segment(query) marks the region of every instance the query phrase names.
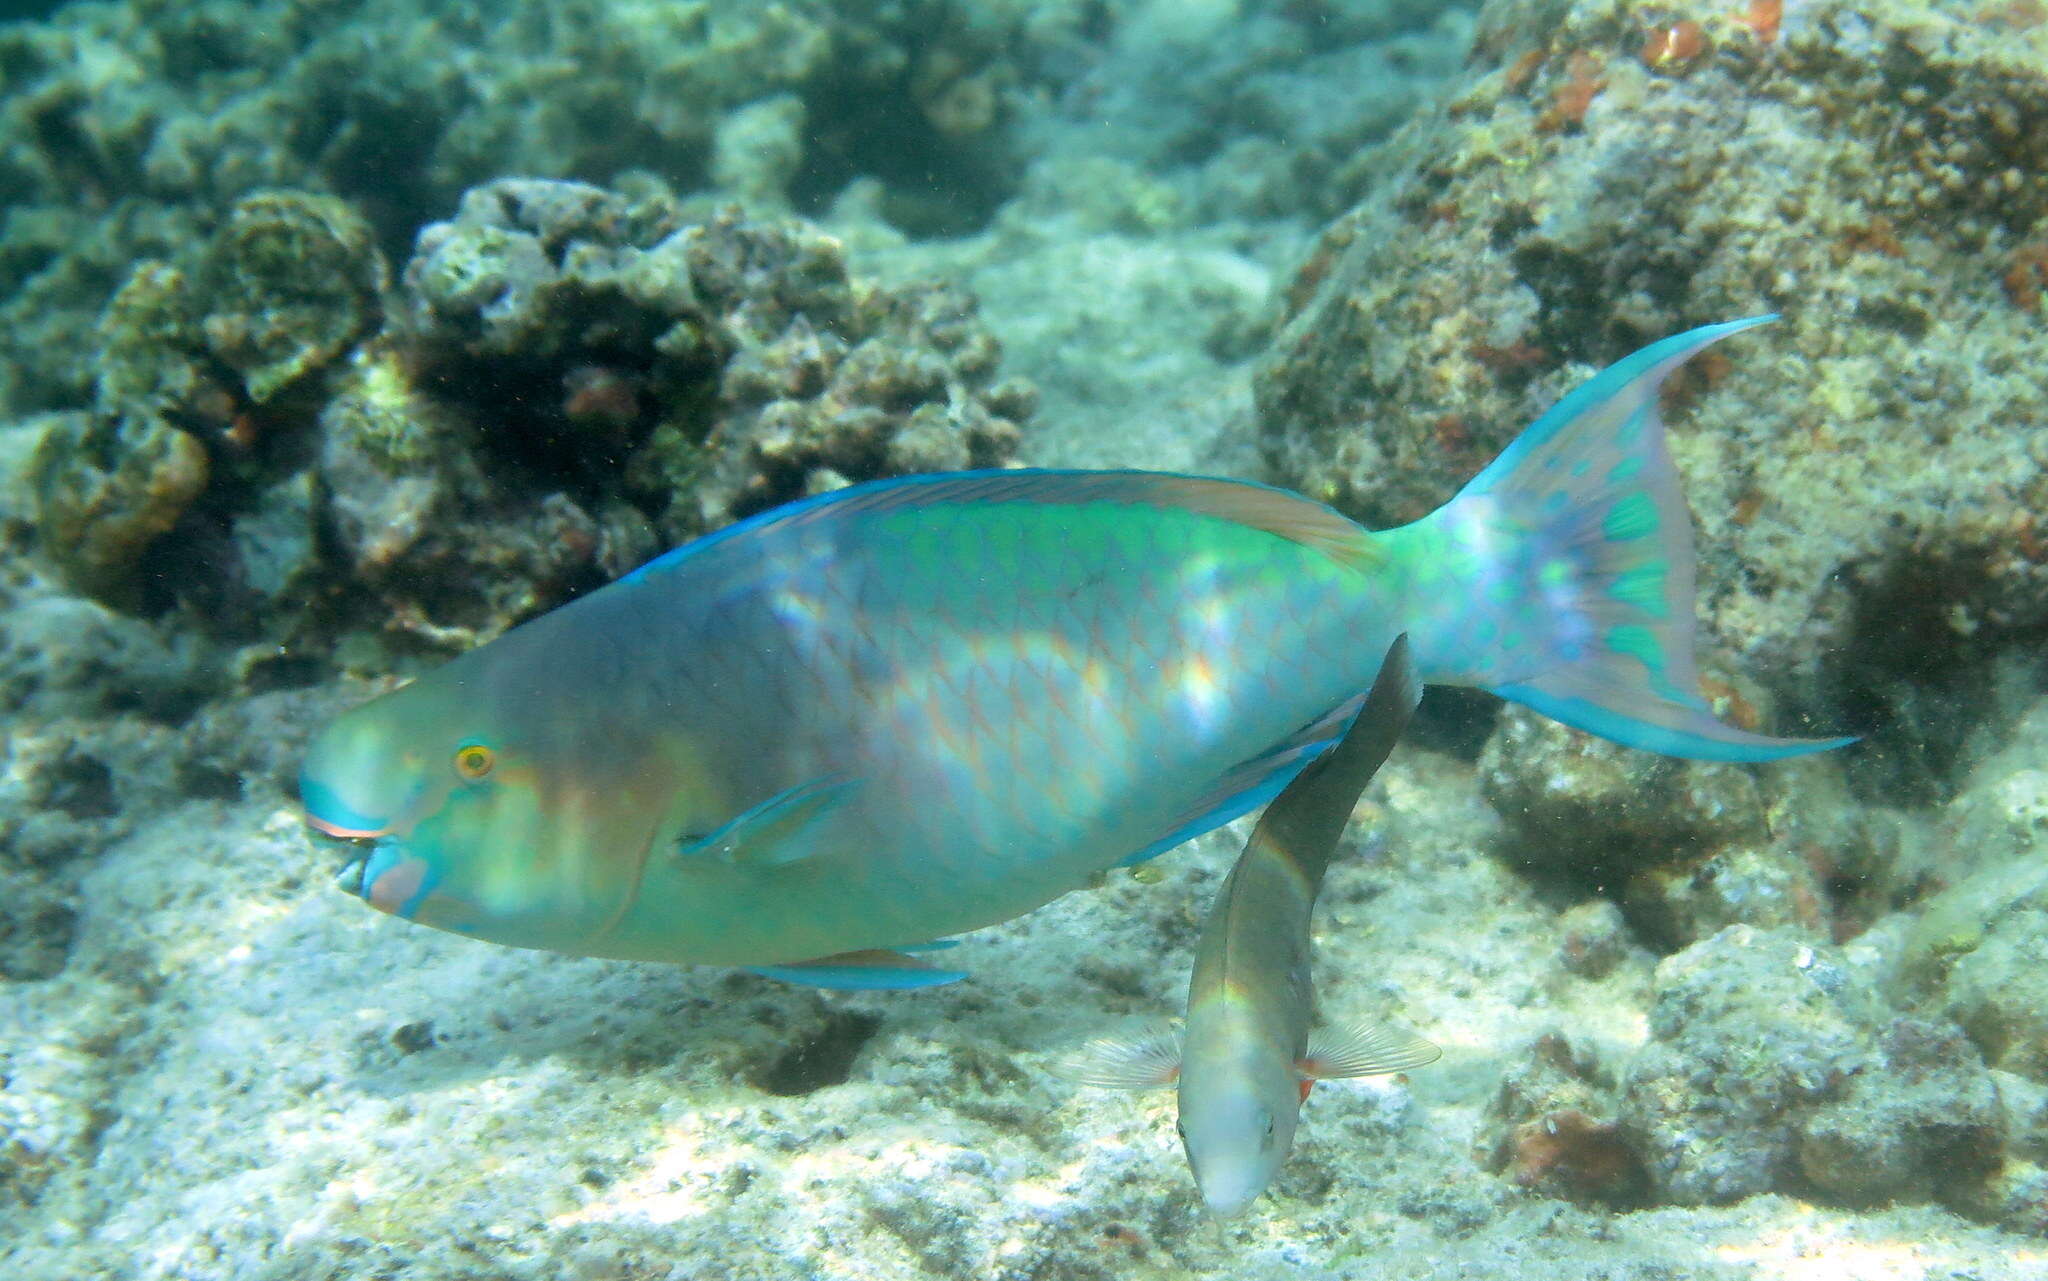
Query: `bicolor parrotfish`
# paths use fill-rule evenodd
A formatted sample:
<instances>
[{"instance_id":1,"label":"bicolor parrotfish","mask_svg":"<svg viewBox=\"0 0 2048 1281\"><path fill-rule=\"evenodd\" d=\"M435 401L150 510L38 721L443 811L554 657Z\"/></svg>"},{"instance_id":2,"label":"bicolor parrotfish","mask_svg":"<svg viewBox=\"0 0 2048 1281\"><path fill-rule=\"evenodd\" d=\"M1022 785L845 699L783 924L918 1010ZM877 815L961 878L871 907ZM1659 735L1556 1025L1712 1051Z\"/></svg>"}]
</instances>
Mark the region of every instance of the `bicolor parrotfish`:
<instances>
[{"instance_id":1,"label":"bicolor parrotfish","mask_svg":"<svg viewBox=\"0 0 2048 1281\"><path fill-rule=\"evenodd\" d=\"M1310 1030L1314 1016L1310 930L1316 896L1354 806L1408 721L1421 693L1404 636L1396 640L1360 712L1337 746L1302 770L1265 810L1208 913L1197 944L1183 1025L1132 1038L1100 1037L1066 1062L1066 1073L1085 1083L1120 1088L1177 1087L1178 1132L1204 1204L1218 1220L1239 1215L1270 1183L1290 1152L1300 1113L1314 1080L1382 1075L1425 1065L1440 1057L1433 1043L1379 1025L1359 1023Z\"/></svg>"},{"instance_id":2,"label":"bicolor parrotfish","mask_svg":"<svg viewBox=\"0 0 2048 1281\"><path fill-rule=\"evenodd\" d=\"M746 966L827 985L904 987L961 976L896 949L1006 920L1261 806L1339 737L1395 636L1407 633L1420 680L1485 688L1592 733L1653 752L1759 762L1848 742L1764 737L1717 721L1700 692L1694 660L1692 528L1658 418L1658 388L1686 358L1763 317L1677 334L1630 355L1563 397L1442 508L1410 525L1374 533L1310 498L1254 483L1157 473L1030 470L932 475L862 484L774 509L686 545L342 715L314 739L299 779L309 821L328 834L374 839L354 886L375 908L489 942L591 956Z\"/></svg>"}]
</instances>

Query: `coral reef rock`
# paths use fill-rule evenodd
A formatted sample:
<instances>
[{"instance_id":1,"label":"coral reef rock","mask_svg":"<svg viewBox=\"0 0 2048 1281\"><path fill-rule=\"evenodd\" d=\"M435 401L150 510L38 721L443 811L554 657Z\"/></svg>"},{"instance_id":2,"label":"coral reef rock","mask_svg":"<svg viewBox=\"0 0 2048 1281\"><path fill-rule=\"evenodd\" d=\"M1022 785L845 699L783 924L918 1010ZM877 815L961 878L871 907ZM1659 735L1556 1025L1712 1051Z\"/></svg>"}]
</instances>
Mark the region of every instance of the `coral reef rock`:
<instances>
[{"instance_id":1,"label":"coral reef rock","mask_svg":"<svg viewBox=\"0 0 2048 1281\"><path fill-rule=\"evenodd\" d=\"M1670 9L1620 0L1557 2L1536 22L1521 0L1498 0L1481 15L1472 75L1460 92L1371 156L1384 182L1326 231L1287 293L1282 331L1256 382L1267 455L1281 480L1381 523L1423 515L1564 390L1644 342L1705 322L1778 311L1781 321L1699 357L1665 398L1675 453L1702 530L1701 599L1708 645L1785 700L1776 731L1875 729L1853 772L1866 795L1939 797L1955 785L1958 747L1981 708L1989 655L2036 641L2048 618L2048 561L2033 525L2048 498L2048 434L2013 427L2048 421L2048 388L2037 375L2042 303L2026 266L2048 217L2048 77L2041 23L1984 21L1975 9L1882 0L1826 0L1700 22L1675 43Z\"/></svg>"},{"instance_id":2,"label":"coral reef rock","mask_svg":"<svg viewBox=\"0 0 2048 1281\"><path fill-rule=\"evenodd\" d=\"M789 499L880 475L1001 465L1015 453L1018 418L1032 406L1028 387L996 380L999 346L975 318L972 298L943 284L884 290L850 277L838 241L794 222L752 223L731 207L698 224L666 198L634 199L576 184L502 180L466 194L456 220L427 227L405 274L412 339L423 350L429 383L481 407L492 446L546 468L611 469L674 541Z\"/></svg>"},{"instance_id":3,"label":"coral reef rock","mask_svg":"<svg viewBox=\"0 0 2048 1281\"><path fill-rule=\"evenodd\" d=\"M245 649L271 682L308 676L343 635L365 636L346 663L375 670L403 653L458 649L626 572L662 548L786 500L885 475L1009 464L1035 396L1026 382L998 378L999 349L965 291L939 282L883 287L850 274L837 241L797 220L750 221L731 206L700 222L665 194L631 197L575 183L507 179L468 192L454 221L427 226L394 292L362 219L331 197L275 192L251 197L184 263L143 263L107 310L96 408L47 418L30 470L43 549L72 585L127 610L176 617Z\"/></svg>"},{"instance_id":4,"label":"coral reef rock","mask_svg":"<svg viewBox=\"0 0 2048 1281\"><path fill-rule=\"evenodd\" d=\"M2006 1122L1991 1075L1973 1046L1952 1024L1897 1017L1878 999L1877 963L1868 955L1809 945L1790 933L1734 926L1666 959L1659 967L1648 1042L1622 1073L1620 1123L1637 1141L1658 1201L1681 1204L1719 1203L1770 1191L1812 1190L1848 1205L1931 1198L1962 1206L2000 1165Z\"/></svg>"}]
</instances>

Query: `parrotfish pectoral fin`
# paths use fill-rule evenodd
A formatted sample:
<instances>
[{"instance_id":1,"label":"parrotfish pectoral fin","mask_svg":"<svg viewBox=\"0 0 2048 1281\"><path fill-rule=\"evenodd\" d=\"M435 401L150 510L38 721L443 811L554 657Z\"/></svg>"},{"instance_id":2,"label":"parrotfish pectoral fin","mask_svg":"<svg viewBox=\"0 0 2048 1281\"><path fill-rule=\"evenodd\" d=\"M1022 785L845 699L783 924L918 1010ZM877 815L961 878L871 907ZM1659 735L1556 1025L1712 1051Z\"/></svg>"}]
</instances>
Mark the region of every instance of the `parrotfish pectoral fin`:
<instances>
[{"instance_id":1,"label":"parrotfish pectoral fin","mask_svg":"<svg viewBox=\"0 0 2048 1281\"><path fill-rule=\"evenodd\" d=\"M1550 631L1538 641L1550 666L1533 676L1488 687L1568 725L1632 746L1680 757L1753 762L1824 750L1853 739L1789 739L1755 734L1718 722L1701 694L1694 654L1694 555L1690 520L1659 416L1659 390L1672 371L1714 341L1776 318L1763 316L1695 329L1651 344L1606 369L1564 397L1471 482L1447 508L1519 540L1506 552L1514 590L1538 595Z\"/></svg>"},{"instance_id":2,"label":"parrotfish pectoral fin","mask_svg":"<svg viewBox=\"0 0 2048 1281\"><path fill-rule=\"evenodd\" d=\"M1431 1042L1390 1027L1367 1022L1321 1028L1311 1033L1305 1055L1297 1067L1305 1079L1320 1080L1366 1077L1408 1070L1432 1063L1441 1057L1441 1050Z\"/></svg>"},{"instance_id":3,"label":"parrotfish pectoral fin","mask_svg":"<svg viewBox=\"0 0 2048 1281\"><path fill-rule=\"evenodd\" d=\"M966 971L940 969L918 958L892 949L868 949L787 965L745 967L749 972L785 982L836 990L871 991L933 987L960 981L968 976Z\"/></svg>"},{"instance_id":4,"label":"parrotfish pectoral fin","mask_svg":"<svg viewBox=\"0 0 2048 1281\"><path fill-rule=\"evenodd\" d=\"M1235 765L1209 785L1195 802L1171 820L1163 833L1117 863L1120 868L1142 863L1272 801L1309 763L1327 751L1343 734L1345 725L1357 714L1364 696L1347 701L1319 717L1280 743Z\"/></svg>"},{"instance_id":5,"label":"parrotfish pectoral fin","mask_svg":"<svg viewBox=\"0 0 2048 1281\"><path fill-rule=\"evenodd\" d=\"M1054 1072L1079 1084L1116 1089L1154 1089L1172 1085L1178 1080L1182 1053L1182 1029L1177 1023L1162 1021L1135 1034L1095 1037L1053 1064Z\"/></svg>"},{"instance_id":6,"label":"parrotfish pectoral fin","mask_svg":"<svg viewBox=\"0 0 2048 1281\"><path fill-rule=\"evenodd\" d=\"M710 833L687 836L677 843L678 855L689 858L712 856L738 866L765 868L782 867L802 860L814 852L814 843L804 839L814 824L849 797L857 781L839 777L826 777L789 788L745 810Z\"/></svg>"}]
</instances>

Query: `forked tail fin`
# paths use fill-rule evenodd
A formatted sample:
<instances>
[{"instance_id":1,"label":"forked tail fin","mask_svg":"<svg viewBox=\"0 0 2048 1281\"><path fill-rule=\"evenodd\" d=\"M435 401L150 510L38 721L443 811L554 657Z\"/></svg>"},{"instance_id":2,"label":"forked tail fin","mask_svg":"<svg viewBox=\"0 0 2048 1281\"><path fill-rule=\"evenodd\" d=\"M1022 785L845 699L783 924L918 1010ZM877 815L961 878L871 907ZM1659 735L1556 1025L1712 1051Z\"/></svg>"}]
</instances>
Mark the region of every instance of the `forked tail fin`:
<instances>
[{"instance_id":1,"label":"forked tail fin","mask_svg":"<svg viewBox=\"0 0 2048 1281\"><path fill-rule=\"evenodd\" d=\"M1670 373L1705 346L1776 317L1762 316L1691 330L1649 345L1611 366L1560 399L1431 520L1467 546L1487 548L1505 634L1526 650L1515 662L1474 662L1475 673L1495 668L1503 679L1481 681L1494 692L1575 727L1630 746L1693 759L1753 762L1824 750L1853 739L1773 739L1718 722L1700 691L1694 652L1694 554L1690 520L1659 417L1659 390Z\"/></svg>"}]
</instances>

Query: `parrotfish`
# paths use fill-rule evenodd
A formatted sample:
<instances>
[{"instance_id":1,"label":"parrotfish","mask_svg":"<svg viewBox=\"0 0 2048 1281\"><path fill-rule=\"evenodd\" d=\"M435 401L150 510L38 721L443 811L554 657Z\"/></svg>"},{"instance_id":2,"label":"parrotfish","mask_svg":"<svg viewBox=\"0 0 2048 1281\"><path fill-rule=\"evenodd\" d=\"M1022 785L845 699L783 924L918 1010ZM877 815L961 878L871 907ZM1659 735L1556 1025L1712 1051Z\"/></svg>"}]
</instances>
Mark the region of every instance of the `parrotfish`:
<instances>
[{"instance_id":1,"label":"parrotfish","mask_svg":"<svg viewBox=\"0 0 2048 1281\"><path fill-rule=\"evenodd\" d=\"M1418 522L1375 534L1310 498L1254 483L1157 473L1029 470L919 476L858 485L771 510L681 547L338 718L313 741L299 780L310 822L332 835L374 839L354 886L377 909L490 942L592 956L748 966L825 984L900 987L960 977L896 950L1013 918L1122 865L1144 861L1267 802L1340 735L1396 635L1408 634L1420 680L1481 687L1617 742L1673 755L1760 762L1849 741L1770 738L1718 722L1700 693L1694 658L1691 526L1658 417L1658 388L1686 357L1761 318L1677 334L1623 359L1562 398L1444 506Z\"/></svg>"},{"instance_id":2,"label":"parrotfish","mask_svg":"<svg viewBox=\"0 0 2048 1281\"><path fill-rule=\"evenodd\" d=\"M1349 816L1419 702L1420 690L1404 636L1396 640L1361 710L1337 746L1302 770L1266 809L1208 913L1196 947L1183 1030L1166 1029L1133 1039L1099 1038L1068 1062L1069 1074L1086 1083L1121 1088L1177 1085L1178 1131L1204 1203L1218 1220L1238 1216L1268 1185L1290 1152L1300 1110L1315 1080L1386 1074L1429 1064L1441 1053L1425 1040L1366 1022L1310 1030L1315 1010L1310 972L1311 922L1316 896Z\"/></svg>"}]
</instances>

